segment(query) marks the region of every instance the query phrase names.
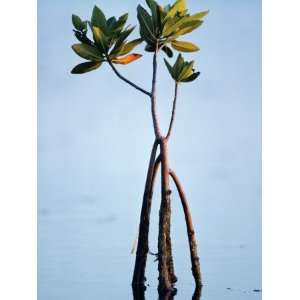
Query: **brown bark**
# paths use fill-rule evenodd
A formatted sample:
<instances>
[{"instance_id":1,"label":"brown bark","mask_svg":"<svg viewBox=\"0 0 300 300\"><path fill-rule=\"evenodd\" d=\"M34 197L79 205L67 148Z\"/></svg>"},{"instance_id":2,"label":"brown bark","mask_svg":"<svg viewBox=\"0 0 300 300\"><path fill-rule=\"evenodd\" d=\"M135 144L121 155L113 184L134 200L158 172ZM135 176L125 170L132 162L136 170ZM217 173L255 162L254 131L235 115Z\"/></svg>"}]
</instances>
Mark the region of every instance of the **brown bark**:
<instances>
[{"instance_id":1,"label":"brown bark","mask_svg":"<svg viewBox=\"0 0 300 300\"><path fill-rule=\"evenodd\" d=\"M190 253L191 262L192 266L192 271L196 285L196 287L201 287L202 285L202 280L200 268L200 261L197 252L197 246L191 213L189 208L187 199L179 180L174 171L170 170L169 171L170 175L173 179L179 194L183 208L185 217L186 224L189 243Z\"/></svg>"},{"instance_id":2,"label":"brown bark","mask_svg":"<svg viewBox=\"0 0 300 300\"><path fill-rule=\"evenodd\" d=\"M170 255L169 246L167 241L168 229L170 222L170 192L171 194L169 183L169 169L168 162L167 141L163 138L160 143L161 155L161 192L162 196L160 209L159 216L159 226L158 249L158 260L159 282L159 286L158 288L160 293L166 293L172 289L169 264L170 266Z\"/></svg>"},{"instance_id":3,"label":"brown bark","mask_svg":"<svg viewBox=\"0 0 300 300\"><path fill-rule=\"evenodd\" d=\"M192 299L193 300L200 300L202 293L202 286L196 286Z\"/></svg>"},{"instance_id":4,"label":"brown bark","mask_svg":"<svg viewBox=\"0 0 300 300\"><path fill-rule=\"evenodd\" d=\"M132 285L144 285L145 279L146 281L145 275L145 271L147 258L147 254L149 250L149 241L148 241L150 217L151 205L151 185L153 180L153 176L155 161L156 154L159 141L155 140L152 150L148 169L143 198L143 200L140 217L139 233L138 240L136 256Z\"/></svg>"}]
</instances>

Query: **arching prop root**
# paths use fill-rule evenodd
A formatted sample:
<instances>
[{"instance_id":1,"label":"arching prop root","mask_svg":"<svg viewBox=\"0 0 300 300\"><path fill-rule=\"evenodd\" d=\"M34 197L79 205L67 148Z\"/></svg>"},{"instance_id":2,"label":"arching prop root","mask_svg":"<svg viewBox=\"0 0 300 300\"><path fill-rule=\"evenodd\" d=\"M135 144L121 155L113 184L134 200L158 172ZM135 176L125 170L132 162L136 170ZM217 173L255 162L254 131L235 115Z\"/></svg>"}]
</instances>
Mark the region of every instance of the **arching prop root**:
<instances>
[{"instance_id":1,"label":"arching prop root","mask_svg":"<svg viewBox=\"0 0 300 300\"><path fill-rule=\"evenodd\" d=\"M169 173L173 180L175 184L179 194L184 212L186 224L189 243L191 263L192 265L192 271L196 286L197 287L202 287L202 278L200 268L200 261L197 252L197 245L195 235L194 227L193 225L191 213L189 208L187 199L182 186L177 176L174 171L170 169Z\"/></svg>"},{"instance_id":2,"label":"arching prop root","mask_svg":"<svg viewBox=\"0 0 300 300\"><path fill-rule=\"evenodd\" d=\"M148 250L149 252L149 244L148 240L150 219L151 204L151 200L153 189L151 186L152 185L154 168L157 149L158 145L158 141L156 139L152 148L147 174L145 186L141 211L140 218L139 232L135 264L133 277L132 284L133 286L144 285L145 279L145 272Z\"/></svg>"},{"instance_id":3,"label":"arching prop root","mask_svg":"<svg viewBox=\"0 0 300 300\"><path fill-rule=\"evenodd\" d=\"M161 294L169 293L175 290L173 285L177 280L174 270L174 266L172 253L171 234L171 192L169 179L172 178L178 191L181 201L185 217L188 237L193 276L196 284L196 289L202 288L202 281L200 269L200 263L197 251L197 246L191 214L185 194L178 178L174 172L169 168L168 157L167 139L163 139L159 141L156 140L153 146L148 169L140 220L138 244L137 249L134 273L132 283L133 286L144 286L145 280L145 274L147 255L149 252L149 232L150 216L155 179L156 179L159 167L161 164L161 202L159 214L159 225L158 248L157 259L158 257L159 284L158 289ZM160 147L160 153L156 159L156 154L158 146Z\"/></svg>"}]
</instances>

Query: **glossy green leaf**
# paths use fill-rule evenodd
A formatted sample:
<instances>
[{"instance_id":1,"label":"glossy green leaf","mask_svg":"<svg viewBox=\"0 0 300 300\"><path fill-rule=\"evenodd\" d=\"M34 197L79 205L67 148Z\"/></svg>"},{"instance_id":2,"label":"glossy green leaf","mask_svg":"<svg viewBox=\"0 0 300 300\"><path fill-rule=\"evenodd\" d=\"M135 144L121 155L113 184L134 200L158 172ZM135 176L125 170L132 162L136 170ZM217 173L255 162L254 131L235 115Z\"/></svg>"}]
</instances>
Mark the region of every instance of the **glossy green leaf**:
<instances>
[{"instance_id":1,"label":"glossy green leaf","mask_svg":"<svg viewBox=\"0 0 300 300\"><path fill-rule=\"evenodd\" d=\"M107 31L107 25L105 16L101 9L96 6L94 6L92 14L92 18L91 19L92 26L94 26L99 27L105 34Z\"/></svg>"},{"instance_id":2,"label":"glossy green leaf","mask_svg":"<svg viewBox=\"0 0 300 300\"><path fill-rule=\"evenodd\" d=\"M176 79L177 81L179 77L185 64L185 62L181 54L179 54L175 63L173 67L173 72L175 81Z\"/></svg>"},{"instance_id":3,"label":"glossy green leaf","mask_svg":"<svg viewBox=\"0 0 300 300\"><path fill-rule=\"evenodd\" d=\"M113 31L118 34L118 33L122 31L127 21L128 17L128 13L126 13L119 17L119 18L116 22L112 27L112 31Z\"/></svg>"},{"instance_id":4,"label":"glossy green leaf","mask_svg":"<svg viewBox=\"0 0 300 300\"><path fill-rule=\"evenodd\" d=\"M78 31L74 30L75 37L81 42L85 44L91 45L91 46L93 45L92 41L88 38L85 31L83 33L82 31Z\"/></svg>"},{"instance_id":5,"label":"glossy green leaf","mask_svg":"<svg viewBox=\"0 0 300 300\"><path fill-rule=\"evenodd\" d=\"M175 33L177 37L187 34L193 31L203 24L203 21L201 20L194 20L192 21L183 23L179 28L179 30Z\"/></svg>"},{"instance_id":6,"label":"glossy green leaf","mask_svg":"<svg viewBox=\"0 0 300 300\"><path fill-rule=\"evenodd\" d=\"M110 17L107 21L107 26L110 31L116 23L117 21L115 17Z\"/></svg>"},{"instance_id":7,"label":"glossy green leaf","mask_svg":"<svg viewBox=\"0 0 300 300\"><path fill-rule=\"evenodd\" d=\"M187 78L193 74L193 69L194 61L188 63L186 63L181 72L178 78L178 81L181 81Z\"/></svg>"},{"instance_id":8,"label":"glossy green leaf","mask_svg":"<svg viewBox=\"0 0 300 300\"><path fill-rule=\"evenodd\" d=\"M180 41L179 41L176 40L171 42L171 46L176 50L182 52L195 52L199 50L200 50L200 48L194 44L190 42Z\"/></svg>"},{"instance_id":9,"label":"glossy green leaf","mask_svg":"<svg viewBox=\"0 0 300 300\"><path fill-rule=\"evenodd\" d=\"M111 54L115 54L119 52L123 46L124 42L128 36L132 33L135 28L136 27L132 27L120 33L119 37L117 39L114 47L111 52Z\"/></svg>"},{"instance_id":10,"label":"glossy green leaf","mask_svg":"<svg viewBox=\"0 0 300 300\"><path fill-rule=\"evenodd\" d=\"M120 52L118 52L118 56L120 56L125 55L129 53L138 45L144 41L141 39L136 39L132 41L128 43L127 43L122 47Z\"/></svg>"},{"instance_id":11,"label":"glossy green leaf","mask_svg":"<svg viewBox=\"0 0 300 300\"><path fill-rule=\"evenodd\" d=\"M140 25L140 31L143 39L148 39L153 40L157 39L155 37L153 25L151 17L145 9L140 5L139 4L137 8L138 14L138 18Z\"/></svg>"},{"instance_id":12,"label":"glossy green leaf","mask_svg":"<svg viewBox=\"0 0 300 300\"><path fill-rule=\"evenodd\" d=\"M160 29L159 22L160 24L160 18L159 14L158 5L155 0L146 0L147 4L151 11L152 15L152 21L155 33L159 33Z\"/></svg>"},{"instance_id":13,"label":"glossy green leaf","mask_svg":"<svg viewBox=\"0 0 300 300\"><path fill-rule=\"evenodd\" d=\"M187 78L181 81L184 82L191 82L195 80L196 78L197 80L197 78L200 74L200 72L196 72L194 73L190 76Z\"/></svg>"},{"instance_id":14,"label":"glossy green leaf","mask_svg":"<svg viewBox=\"0 0 300 300\"><path fill-rule=\"evenodd\" d=\"M86 23L83 22L79 16L73 14L72 17L72 22L75 29L79 31L82 31L86 29Z\"/></svg>"},{"instance_id":15,"label":"glossy green leaf","mask_svg":"<svg viewBox=\"0 0 300 300\"><path fill-rule=\"evenodd\" d=\"M150 44L147 44L145 47L145 51L150 52L155 52L155 46Z\"/></svg>"},{"instance_id":16,"label":"glossy green leaf","mask_svg":"<svg viewBox=\"0 0 300 300\"><path fill-rule=\"evenodd\" d=\"M174 76L173 68L172 67L166 59L164 59L165 64L172 78L175 79Z\"/></svg>"},{"instance_id":17,"label":"glossy green leaf","mask_svg":"<svg viewBox=\"0 0 300 300\"><path fill-rule=\"evenodd\" d=\"M169 58L172 58L173 56L173 52L168 46L164 46L163 48L162 46L162 51L166 53Z\"/></svg>"},{"instance_id":18,"label":"glossy green leaf","mask_svg":"<svg viewBox=\"0 0 300 300\"><path fill-rule=\"evenodd\" d=\"M96 47L85 44L76 44L72 45L72 48L76 54L85 59L93 61L97 61L102 60L102 57L101 53Z\"/></svg>"},{"instance_id":19,"label":"glossy green leaf","mask_svg":"<svg viewBox=\"0 0 300 300\"><path fill-rule=\"evenodd\" d=\"M102 51L100 52L106 53L108 49L108 42L107 38L104 34L103 31L98 27L94 26L92 28L93 36L96 46Z\"/></svg>"},{"instance_id":20,"label":"glossy green leaf","mask_svg":"<svg viewBox=\"0 0 300 300\"><path fill-rule=\"evenodd\" d=\"M74 74L81 74L89 72L97 69L101 66L102 62L87 62L79 64L72 69L71 73Z\"/></svg>"}]
</instances>

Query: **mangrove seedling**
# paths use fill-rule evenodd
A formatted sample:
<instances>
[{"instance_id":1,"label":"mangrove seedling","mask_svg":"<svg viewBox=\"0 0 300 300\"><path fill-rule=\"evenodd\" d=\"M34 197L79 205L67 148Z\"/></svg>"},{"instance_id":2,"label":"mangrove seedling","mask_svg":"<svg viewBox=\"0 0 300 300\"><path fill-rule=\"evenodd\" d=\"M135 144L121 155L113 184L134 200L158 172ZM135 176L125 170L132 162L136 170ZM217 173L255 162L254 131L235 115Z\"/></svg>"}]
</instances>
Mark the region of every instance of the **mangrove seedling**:
<instances>
[{"instance_id":1,"label":"mangrove seedling","mask_svg":"<svg viewBox=\"0 0 300 300\"><path fill-rule=\"evenodd\" d=\"M99 69L105 62L109 65L114 73L122 80L146 96L151 103L151 113L155 138L150 156L141 210L136 256L132 283L133 287L144 287L147 256L149 252L148 239L152 198L155 181L159 167L161 166L161 200L159 214L159 228L157 260L158 260L159 281L158 290L163 293L172 291L177 278L175 274L172 252L172 248L170 228L171 224L171 200L170 177L174 182L180 197L185 219L189 244L192 272L197 287L202 287L202 282L199 258L197 252L197 246L191 213L185 193L177 175L171 168L168 156L168 143L171 137L175 117L178 91L181 84L190 83L197 79L200 73L195 70L195 62L185 60L181 53L192 53L198 51L199 47L191 42L182 40L182 36L189 34L201 26L208 11L190 14L185 0L177 0L171 5L163 6L152 0L146 0L147 10L139 4L137 8L137 17L139 25L139 39L127 40L136 27L127 25L128 14L123 14L119 18L111 17L107 18L101 9L95 5L93 9L91 19L83 21L79 16L72 15L72 21L74 28L74 33L79 42L71 46L75 53L85 60L73 68L71 74L82 74ZM174 93L172 111L168 129L166 133L162 132L158 116L156 90L158 57L161 53L167 57L163 59L167 69L174 82ZM150 52L153 58L152 63L152 79L151 90L146 90L123 76L115 65L127 65L139 59L143 56L132 51L143 42L146 52ZM174 52L179 52L174 63L168 61L174 56Z\"/></svg>"}]
</instances>

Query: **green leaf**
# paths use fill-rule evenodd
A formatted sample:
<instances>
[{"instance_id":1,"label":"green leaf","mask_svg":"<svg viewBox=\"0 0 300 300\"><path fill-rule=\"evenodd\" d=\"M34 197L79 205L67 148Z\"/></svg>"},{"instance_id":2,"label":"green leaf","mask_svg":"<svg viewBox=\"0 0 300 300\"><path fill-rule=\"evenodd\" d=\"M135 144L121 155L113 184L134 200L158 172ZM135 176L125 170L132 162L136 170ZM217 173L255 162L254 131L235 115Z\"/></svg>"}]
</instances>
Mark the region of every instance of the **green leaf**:
<instances>
[{"instance_id":1,"label":"green leaf","mask_svg":"<svg viewBox=\"0 0 300 300\"><path fill-rule=\"evenodd\" d=\"M162 47L162 51L164 51L170 59L171 58L173 57L173 53L171 49L167 46L163 46L165 47Z\"/></svg>"},{"instance_id":2,"label":"green leaf","mask_svg":"<svg viewBox=\"0 0 300 300\"><path fill-rule=\"evenodd\" d=\"M98 27L94 26L92 28L93 36L96 46L102 51L100 52L106 53L108 49L108 41L102 30Z\"/></svg>"},{"instance_id":3,"label":"green leaf","mask_svg":"<svg viewBox=\"0 0 300 300\"><path fill-rule=\"evenodd\" d=\"M87 62L79 64L72 69L71 73L74 74L81 74L92 71L97 69L101 66L102 62Z\"/></svg>"},{"instance_id":4,"label":"green leaf","mask_svg":"<svg viewBox=\"0 0 300 300\"><path fill-rule=\"evenodd\" d=\"M155 46L151 44L147 44L145 47L145 51L150 52L155 52Z\"/></svg>"},{"instance_id":5,"label":"green leaf","mask_svg":"<svg viewBox=\"0 0 300 300\"><path fill-rule=\"evenodd\" d=\"M190 17L194 18L201 19L205 17L207 14L208 16L209 10L206 11L200 12L195 14Z\"/></svg>"},{"instance_id":6,"label":"green leaf","mask_svg":"<svg viewBox=\"0 0 300 300\"><path fill-rule=\"evenodd\" d=\"M193 74L193 69L194 61L187 63L186 64L183 68L178 78L178 81L181 81L187 78Z\"/></svg>"},{"instance_id":7,"label":"green leaf","mask_svg":"<svg viewBox=\"0 0 300 300\"><path fill-rule=\"evenodd\" d=\"M181 81L184 82L191 82L195 80L200 74L200 72L196 72L194 73L190 76L187 78Z\"/></svg>"},{"instance_id":8,"label":"green leaf","mask_svg":"<svg viewBox=\"0 0 300 300\"><path fill-rule=\"evenodd\" d=\"M95 5L93 9L91 21L92 25L98 27L105 33L107 32L107 25L105 16L101 9L96 6Z\"/></svg>"},{"instance_id":9,"label":"green leaf","mask_svg":"<svg viewBox=\"0 0 300 300\"><path fill-rule=\"evenodd\" d=\"M142 38L146 40L156 40L156 38L154 32L153 25L151 17L145 9L140 5L139 4L137 8L138 14L138 18L140 25L140 30Z\"/></svg>"},{"instance_id":10,"label":"green leaf","mask_svg":"<svg viewBox=\"0 0 300 300\"><path fill-rule=\"evenodd\" d=\"M114 47L111 52L111 54L115 54L119 52L123 46L124 45L123 41L124 42L128 36L132 33L135 28L136 27L132 27L120 33L119 37L117 39Z\"/></svg>"},{"instance_id":11,"label":"green leaf","mask_svg":"<svg viewBox=\"0 0 300 300\"><path fill-rule=\"evenodd\" d=\"M125 55L129 53L138 45L144 41L141 39L136 39L126 44L122 47L120 52L117 53L118 57L119 56Z\"/></svg>"},{"instance_id":12,"label":"green leaf","mask_svg":"<svg viewBox=\"0 0 300 300\"><path fill-rule=\"evenodd\" d=\"M158 4L153 0L146 0L147 4L151 11L152 15L152 22L154 27L154 31L157 33L158 33L160 28L159 27L159 19L158 12L159 14L158 8Z\"/></svg>"},{"instance_id":13,"label":"green leaf","mask_svg":"<svg viewBox=\"0 0 300 300\"><path fill-rule=\"evenodd\" d=\"M93 61L100 61L102 60L102 56L98 49L96 47L85 44L76 44L72 45L72 48L76 54L85 59Z\"/></svg>"},{"instance_id":14,"label":"green leaf","mask_svg":"<svg viewBox=\"0 0 300 300\"><path fill-rule=\"evenodd\" d=\"M107 21L107 25L108 29L112 29L114 25L117 21L115 17L110 17Z\"/></svg>"},{"instance_id":15,"label":"green leaf","mask_svg":"<svg viewBox=\"0 0 300 300\"><path fill-rule=\"evenodd\" d=\"M119 17L119 18L116 22L112 27L112 31L116 33L116 34L120 33L123 29L125 24L126 24L128 17L128 13L126 13Z\"/></svg>"},{"instance_id":16,"label":"green leaf","mask_svg":"<svg viewBox=\"0 0 300 300\"><path fill-rule=\"evenodd\" d=\"M160 33L161 34L163 30L165 22L166 22L166 15L167 15L162 6L158 5L157 7L157 11L158 25Z\"/></svg>"},{"instance_id":17,"label":"green leaf","mask_svg":"<svg viewBox=\"0 0 300 300\"><path fill-rule=\"evenodd\" d=\"M174 72L172 67L165 58L164 60L165 64L172 78L175 79L174 76Z\"/></svg>"},{"instance_id":18,"label":"green leaf","mask_svg":"<svg viewBox=\"0 0 300 300\"><path fill-rule=\"evenodd\" d=\"M76 30L81 31L85 30L86 28L86 23L82 22L81 18L78 16L73 14L72 16L72 20L73 26L74 26Z\"/></svg>"},{"instance_id":19,"label":"green leaf","mask_svg":"<svg viewBox=\"0 0 300 300\"><path fill-rule=\"evenodd\" d=\"M171 18L167 19L167 20L164 26L163 32L163 36L167 36L166 37L170 35L178 30L182 24L190 20L188 16L183 16L185 17L175 18Z\"/></svg>"},{"instance_id":20,"label":"green leaf","mask_svg":"<svg viewBox=\"0 0 300 300\"><path fill-rule=\"evenodd\" d=\"M193 24L199 24L199 25L194 28L193 30L200 26L202 23L200 25L199 22L204 22L200 19L204 17L204 13L209 13L207 12L203 12L201 13L195 14L191 16L188 15L177 18L168 18L164 26L163 33L164 36L169 36L176 33L179 29L185 28L191 24L195 21L197 21ZM189 31L185 33L192 32L190 31Z\"/></svg>"},{"instance_id":21,"label":"green leaf","mask_svg":"<svg viewBox=\"0 0 300 300\"><path fill-rule=\"evenodd\" d=\"M200 48L194 44L190 42L180 41L179 41L176 40L171 42L171 46L176 50L182 52L195 52L199 50L200 50Z\"/></svg>"},{"instance_id":22,"label":"green leaf","mask_svg":"<svg viewBox=\"0 0 300 300\"><path fill-rule=\"evenodd\" d=\"M173 70L174 78L177 82L178 80L178 79L183 68L184 68L185 64L184 60L181 54L179 54L175 63L173 67Z\"/></svg>"},{"instance_id":23,"label":"green leaf","mask_svg":"<svg viewBox=\"0 0 300 300\"><path fill-rule=\"evenodd\" d=\"M92 45L93 45L92 41L86 36L86 32L85 32L74 30L75 37L81 42L85 44Z\"/></svg>"},{"instance_id":24,"label":"green leaf","mask_svg":"<svg viewBox=\"0 0 300 300\"><path fill-rule=\"evenodd\" d=\"M176 36L179 36L184 35L193 31L203 24L203 21L199 20L192 20L194 21L186 22L184 23L180 26L178 31L175 32Z\"/></svg>"},{"instance_id":25,"label":"green leaf","mask_svg":"<svg viewBox=\"0 0 300 300\"><path fill-rule=\"evenodd\" d=\"M177 12L182 12L186 10L186 1L184 0L177 0L170 10L168 12L167 17L174 17Z\"/></svg>"}]
</instances>

